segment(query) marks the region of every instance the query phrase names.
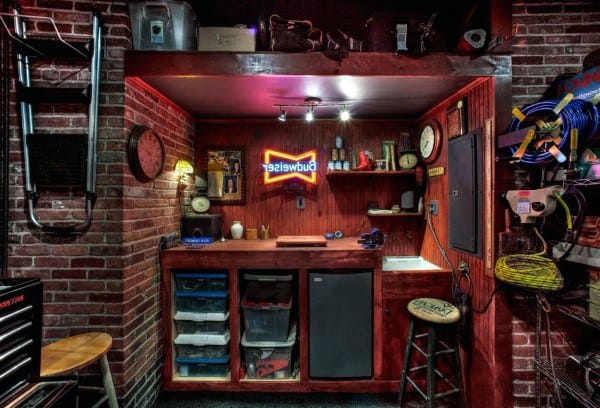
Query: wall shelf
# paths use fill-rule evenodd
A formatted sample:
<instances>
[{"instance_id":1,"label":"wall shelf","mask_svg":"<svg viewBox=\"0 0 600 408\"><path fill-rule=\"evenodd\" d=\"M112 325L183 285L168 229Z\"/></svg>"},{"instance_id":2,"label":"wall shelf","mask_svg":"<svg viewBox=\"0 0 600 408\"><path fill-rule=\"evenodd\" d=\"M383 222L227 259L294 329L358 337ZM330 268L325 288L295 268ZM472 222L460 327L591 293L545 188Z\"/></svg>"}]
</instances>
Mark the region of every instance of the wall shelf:
<instances>
[{"instance_id":1,"label":"wall shelf","mask_svg":"<svg viewBox=\"0 0 600 408\"><path fill-rule=\"evenodd\" d=\"M327 171L327 177L338 177L361 176L371 176L384 177L388 176L409 175L416 176L416 170L412 169L407 170L385 171L377 171L373 170L369 171L356 171L352 170L348 171Z\"/></svg>"},{"instance_id":2,"label":"wall shelf","mask_svg":"<svg viewBox=\"0 0 600 408\"><path fill-rule=\"evenodd\" d=\"M399 212L397 213L367 213L367 216L372 217L422 217L424 213L420 212Z\"/></svg>"}]
</instances>

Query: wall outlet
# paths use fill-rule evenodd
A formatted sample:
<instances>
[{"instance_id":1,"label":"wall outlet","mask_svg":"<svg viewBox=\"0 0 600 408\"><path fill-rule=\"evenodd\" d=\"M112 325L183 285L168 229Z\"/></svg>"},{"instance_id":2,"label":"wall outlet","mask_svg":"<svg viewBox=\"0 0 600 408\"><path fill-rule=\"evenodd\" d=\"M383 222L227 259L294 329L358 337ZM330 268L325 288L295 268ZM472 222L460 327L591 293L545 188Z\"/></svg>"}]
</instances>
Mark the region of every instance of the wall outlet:
<instances>
[{"instance_id":1,"label":"wall outlet","mask_svg":"<svg viewBox=\"0 0 600 408\"><path fill-rule=\"evenodd\" d=\"M429 213L432 215L438 215L438 201L436 200L431 200L429 203Z\"/></svg>"},{"instance_id":2,"label":"wall outlet","mask_svg":"<svg viewBox=\"0 0 600 408\"><path fill-rule=\"evenodd\" d=\"M305 207L305 197L303 196L296 196L296 208L299 209L304 209Z\"/></svg>"}]
</instances>

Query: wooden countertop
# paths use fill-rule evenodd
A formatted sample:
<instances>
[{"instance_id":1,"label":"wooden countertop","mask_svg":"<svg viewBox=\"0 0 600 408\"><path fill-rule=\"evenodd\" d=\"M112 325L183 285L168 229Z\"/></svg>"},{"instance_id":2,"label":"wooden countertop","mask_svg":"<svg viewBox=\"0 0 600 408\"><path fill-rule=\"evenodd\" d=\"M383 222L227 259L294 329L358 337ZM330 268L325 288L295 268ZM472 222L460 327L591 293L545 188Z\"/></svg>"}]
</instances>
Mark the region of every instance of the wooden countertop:
<instances>
[{"instance_id":1,"label":"wooden countertop","mask_svg":"<svg viewBox=\"0 0 600 408\"><path fill-rule=\"evenodd\" d=\"M357 242L359 237L345 237L340 239L327 240L327 246L298 246L276 247L276 239L262 240L229 240L201 246L179 246L162 251L162 259L164 266L171 268L188 268L201 266L207 268L340 268L380 268L382 263L382 249L365 249Z\"/></svg>"}]
</instances>

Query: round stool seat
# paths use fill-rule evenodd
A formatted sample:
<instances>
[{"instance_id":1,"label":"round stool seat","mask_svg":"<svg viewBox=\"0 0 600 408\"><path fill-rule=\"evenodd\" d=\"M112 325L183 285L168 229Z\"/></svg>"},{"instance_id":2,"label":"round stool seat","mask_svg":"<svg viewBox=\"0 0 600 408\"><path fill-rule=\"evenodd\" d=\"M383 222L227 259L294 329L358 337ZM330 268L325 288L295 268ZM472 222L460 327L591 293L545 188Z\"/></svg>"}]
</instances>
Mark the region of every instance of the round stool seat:
<instances>
[{"instance_id":1,"label":"round stool seat","mask_svg":"<svg viewBox=\"0 0 600 408\"><path fill-rule=\"evenodd\" d=\"M92 332L73 336L59 340L42 348L41 355L41 364L40 373L41 377L71 374L95 362L107 354L112 345L112 337L106 333L96 332Z\"/></svg>"},{"instance_id":2,"label":"round stool seat","mask_svg":"<svg viewBox=\"0 0 600 408\"><path fill-rule=\"evenodd\" d=\"M460 318L460 311L451 303L435 298L417 298L410 301L407 306L408 312L415 317L428 322L436 324L449 324L456 323Z\"/></svg>"}]
</instances>

